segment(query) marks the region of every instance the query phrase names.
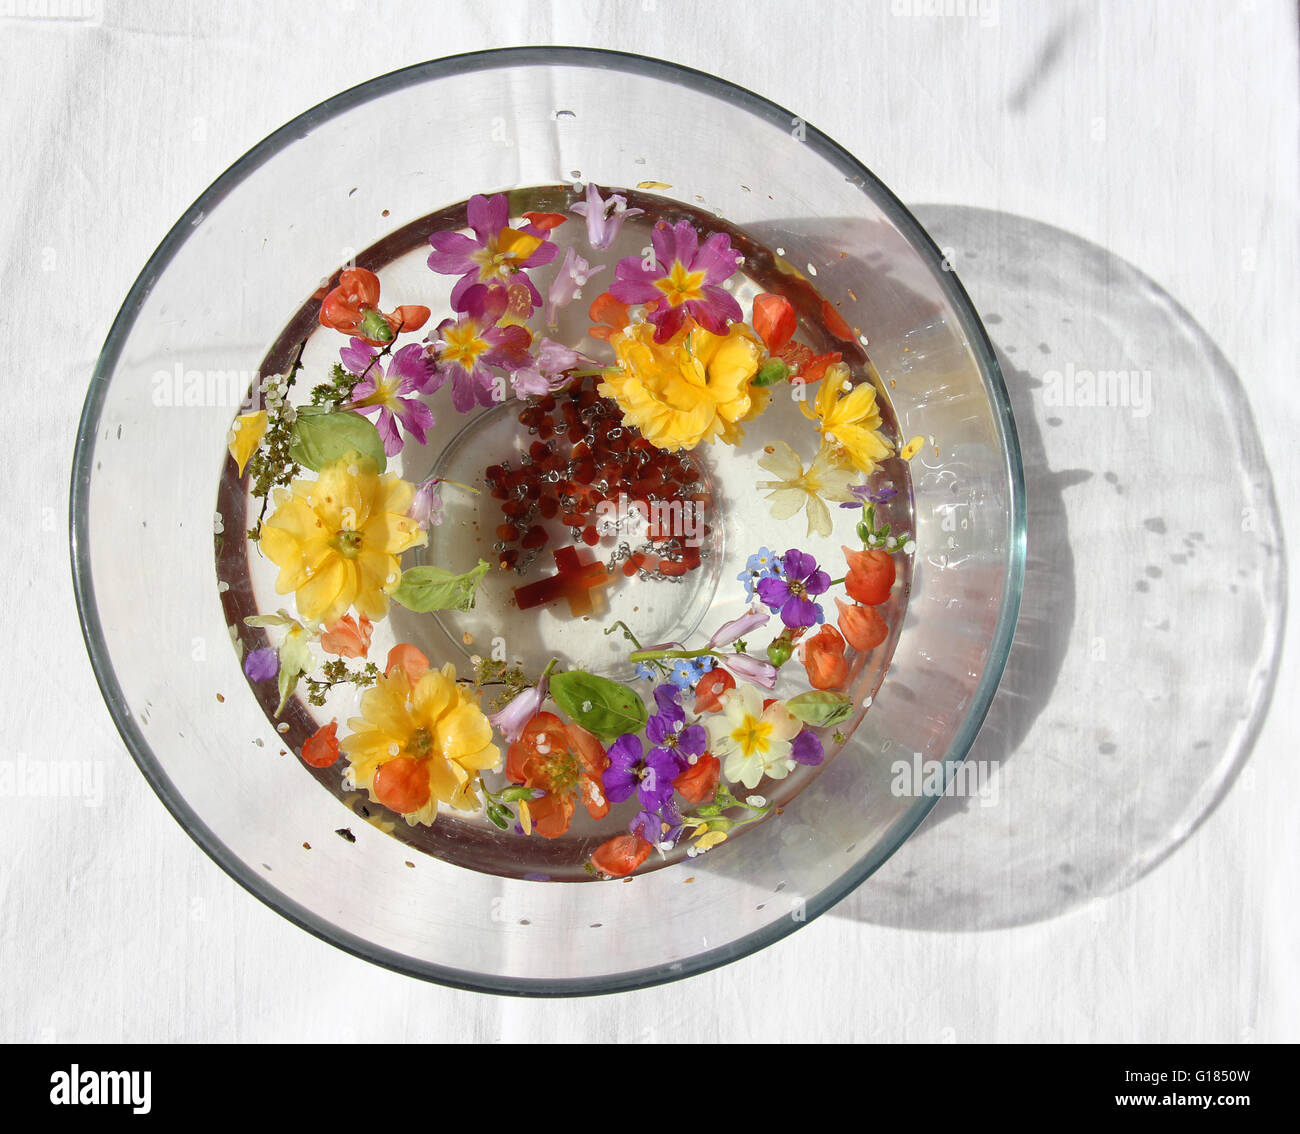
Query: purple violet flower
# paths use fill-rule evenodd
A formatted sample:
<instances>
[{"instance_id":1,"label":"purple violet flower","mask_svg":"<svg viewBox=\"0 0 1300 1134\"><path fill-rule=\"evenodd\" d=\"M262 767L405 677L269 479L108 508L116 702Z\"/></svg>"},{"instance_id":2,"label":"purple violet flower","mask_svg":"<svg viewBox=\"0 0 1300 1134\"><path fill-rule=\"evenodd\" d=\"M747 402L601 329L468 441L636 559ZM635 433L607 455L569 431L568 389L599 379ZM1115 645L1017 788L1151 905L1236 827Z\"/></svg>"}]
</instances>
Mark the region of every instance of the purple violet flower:
<instances>
[{"instance_id":1,"label":"purple violet flower","mask_svg":"<svg viewBox=\"0 0 1300 1134\"><path fill-rule=\"evenodd\" d=\"M780 613L782 621L787 628L810 627L818 622L819 606L811 597L825 593L830 587L830 576L824 571L819 569L814 556L791 548L782 558L785 578L767 578L760 581L756 588L760 599L772 610Z\"/></svg>"},{"instance_id":2,"label":"purple violet flower","mask_svg":"<svg viewBox=\"0 0 1300 1134\"><path fill-rule=\"evenodd\" d=\"M589 243L594 250L608 250L617 239L624 221L630 217L643 214L644 210L637 208L628 208L626 197L616 193L606 200L602 199L595 183L588 183L584 201L571 205L571 211L585 218Z\"/></svg>"},{"instance_id":3,"label":"purple violet flower","mask_svg":"<svg viewBox=\"0 0 1300 1134\"><path fill-rule=\"evenodd\" d=\"M647 757L648 762L659 756L676 758L678 769L672 780L706 751L709 737L705 728L698 724L687 726L685 722L685 711L680 703L681 689L673 683L659 685L653 693L659 711L648 719L646 730L647 740L654 746Z\"/></svg>"},{"instance_id":4,"label":"purple violet flower","mask_svg":"<svg viewBox=\"0 0 1300 1134\"><path fill-rule=\"evenodd\" d=\"M856 509L862 507L868 503L882 505L897 495L897 488L887 485L874 489L869 485L850 486L849 490L853 495L855 500L839 504L841 508Z\"/></svg>"},{"instance_id":5,"label":"purple violet flower","mask_svg":"<svg viewBox=\"0 0 1300 1134\"><path fill-rule=\"evenodd\" d=\"M436 388L433 367L419 344L409 344L393 353L386 366L376 358L379 349L355 337L340 352L341 363L352 375L367 375L352 388L351 408L363 415L379 414L376 423L387 456L394 456L402 450L403 444L398 422L417 443L425 445L427 432L434 424L433 411L416 397Z\"/></svg>"},{"instance_id":6,"label":"purple violet flower","mask_svg":"<svg viewBox=\"0 0 1300 1134\"><path fill-rule=\"evenodd\" d=\"M640 738L634 734L624 734L616 740L607 753L610 763L604 773L603 782L605 796L612 803L619 803L629 798L635 790L642 808L653 813L657 812L672 799L674 781L684 768L684 763L665 745L645 752Z\"/></svg>"},{"instance_id":7,"label":"purple violet flower","mask_svg":"<svg viewBox=\"0 0 1300 1134\"><path fill-rule=\"evenodd\" d=\"M474 285L463 294L464 307L458 319L445 319L427 338L428 352L435 362L435 390L449 379L453 382L453 405L458 412L466 413L477 403L485 406L494 404L495 376L490 368L496 366L512 371L527 367L532 360L528 352L532 337L526 328L517 324L497 325L510 303L505 288L499 286Z\"/></svg>"},{"instance_id":8,"label":"purple violet flower","mask_svg":"<svg viewBox=\"0 0 1300 1134\"><path fill-rule=\"evenodd\" d=\"M246 675L250 680L258 682L269 680L277 676L279 669L279 660L277 650L270 648L260 648L249 652L244 661L243 668Z\"/></svg>"},{"instance_id":9,"label":"purple violet flower","mask_svg":"<svg viewBox=\"0 0 1300 1134\"><path fill-rule=\"evenodd\" d=\"M810 728L804 728L795 737L791 743L791 758L797 763L803 765L818 765L822 763L824 756L823 746L817 735Z\"/></svg>"},{"instance_id":10,"label":"purple violet flower","mask_svg":"<svg viewBox=\"0 0 1300 1134\"><path fill-rule=\"evenodd\" d=\"M525 271L551 263L558 254L558 247L549 238L549 234L529 224L519 229L509 228L509 205L504 193L489 198L476 194L468 203L467 218L473 237L454 231L434 232L428 239L434 250L428 258L428 267L436 273L461 276L451 292L452 310L467 311L466 294L476 285L495 283L505 286L522 281L534 307L541 305L541 296Z\"/></svg>"},{"instance_id":11,"label":"purple violet flower","mask_svg":"<svg viewBox=\"0 0 1300 1134\"><path fill-rule=\"evenodd\" d=\"M610 290L616 299L629 305L657 302L657 306L646 317L656 327L655 342L664 343L680 330L689 315L707 331L724 336L728 324L744 318L739 302L719 285L736 273L740 258L724 233L716 233L700 245L698 235L690 222L684 220L671 227L661 220L652 231L652 245L657 261L651 265L636 256L625 257L617 264L615 281Z\"/></svg>"}]
</instances>

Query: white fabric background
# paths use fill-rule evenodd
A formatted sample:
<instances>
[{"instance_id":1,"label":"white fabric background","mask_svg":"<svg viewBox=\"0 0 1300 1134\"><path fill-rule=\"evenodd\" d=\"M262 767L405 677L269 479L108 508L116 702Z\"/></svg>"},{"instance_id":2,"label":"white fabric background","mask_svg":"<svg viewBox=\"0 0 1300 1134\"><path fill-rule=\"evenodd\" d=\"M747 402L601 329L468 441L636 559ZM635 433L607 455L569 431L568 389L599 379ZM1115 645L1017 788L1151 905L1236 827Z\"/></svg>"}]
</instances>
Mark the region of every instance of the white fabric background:
<instances>
[{"instance_id":1,"label":"white fabric background","mask_svg":"<svg viewBox=\"0 0 1300 1134\"><path fill-rule=\"evenodd\" d=\"M230 881L172 821L134 766L100 701L78 631L67 565L67 487L76 422L94 357L130 284L172 222L239 155L295 114L354 83L426 58L503 45L557 43L606 47L670 59L748 86L813 123L855 153L907 202L970 205L1031 217L1097 243L1160 283L1211 336L1242 380L1272 474L1290 547L1300 546L1297 434L1297 30L1294 4L1257 2L1136 4L932 1L792 4L752 0L537 0L484 3L44 3L0 2L0 239L5 406L2 558L6 759L45 754L99 761L106 775L101 807L75 799L0 798L0 1038L8 1040L593 1040L599 1042L749 1040L1297 1040L1300 1031L1295 863L1300 862L1300 785L1293 751L1298 632L1290 628L1273 703L1243 773L1204 823L1167 860L1134 884L1031 924L979 932L891 929L906 920L851 901L772 948L714 973L643 992L584 1000L528 1001L449 991L371 967L297 930ZM1120 544L1110 553L1125 588L1134 570ZM960 815L943 823L947 843L961 845ZM896 859L866 886L898 882Z\"/></svg>"}]
</instances>

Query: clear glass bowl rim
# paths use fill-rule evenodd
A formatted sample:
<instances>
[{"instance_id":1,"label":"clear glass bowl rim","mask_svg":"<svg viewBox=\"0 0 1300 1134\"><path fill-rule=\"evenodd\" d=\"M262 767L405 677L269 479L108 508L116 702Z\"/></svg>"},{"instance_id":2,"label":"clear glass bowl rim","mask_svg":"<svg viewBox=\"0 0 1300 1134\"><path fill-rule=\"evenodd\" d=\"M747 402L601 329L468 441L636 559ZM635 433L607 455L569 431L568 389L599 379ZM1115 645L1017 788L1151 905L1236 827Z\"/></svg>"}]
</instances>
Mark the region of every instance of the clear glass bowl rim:
<instances>
[{"instance_id":1,"label":"clear glass bowl rim","mask_svg":"<svg viewBox=\"0 0 1300 1134\"><path fill-rule=\"evenodd\" d=\"M499 994L560 997L634 990L695 975L731 962L774 943L831 908L859 886L915 831L939 797L920 795L892 837L871 847L839 883L807 899L805 923L784 917L743 938L675 964L595 979L512 979L432 964L389 950L343 930L287 896L235 855L178 793L157 760L134 719L116 675L98 615L89 554L88 507L97 429L106 393L126 339L153 284L198 223L245 177L316 125L395 90L468 72L553 64L616 70L674 82L785 127L795 118L788 110L736 84L676 63L607 49L564 46L527 46L478 51L418 63L366 81L329 98L293 118L240 157L211 184L170 229L137 277L113 322L95 367L79 424L73 460L69 518L72 576L80 623L95 677L119 733L147 781L179 824L229 876L272 909L314 936L365 960L400 973L455 988ZM943 266L943 253L905 205L859 159L807 122L804 141L832 167L857 182L921 254L952 303L982 374L997 421L1010 491L1007 574L986 665L956 737L943 762L947 776L966 758L997 690L1011 648L1022 594L1026 551L1026 505L1020 448L1005 382L988 334L956 274Z\"/></svg>"}]
</instances>

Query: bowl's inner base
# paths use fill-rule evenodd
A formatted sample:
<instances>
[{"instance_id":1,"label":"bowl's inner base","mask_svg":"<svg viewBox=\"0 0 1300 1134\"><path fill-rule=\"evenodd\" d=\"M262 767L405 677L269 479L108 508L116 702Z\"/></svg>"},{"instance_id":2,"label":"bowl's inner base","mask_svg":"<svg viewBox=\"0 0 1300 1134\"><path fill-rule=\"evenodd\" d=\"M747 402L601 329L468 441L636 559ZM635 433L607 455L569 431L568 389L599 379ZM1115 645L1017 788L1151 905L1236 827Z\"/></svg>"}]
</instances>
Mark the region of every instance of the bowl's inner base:
<instances>
[{"instance_id":1,"label":"bowl's inner base","mask_svg":"<svg viewBox=\"0 0 1300 1134\"><path fill-rule=\"evenodd\" d=\"M536 438L518 418L525 404L514 399L461 417L444 390L431 399L437 421L424 448L412 443L388 467L416 484L433 475L477 490L477 494L444 486L445 520L430 530L428 546L407 556L406 566L430 562L459 573L485 559L490 565L471 611L415 614L396 605L375 631L369 657L380 664L396 642L416 644L437 665L451 660L461 673L471 672L476 657L512 661L535 677L550 661L632 681L625 628L644 646L698 640L748 608L740 575L758 548L807 550L827 565L842 563L840 544L854 544L858 512L831 507L836 530L826 540L807 536L804 516L776 522L756 481L771 478L756 462L778 440L789 442L807 463L815 450L816 436L787 388L747 430L739 447L708 442L684 458L704 499L697 514L677 511L675 539L698 550L698 563L678 578L641 570L624 572L629 553L647 547L647 521L637 509L615 509L594 522L596 540L590 543L558 517L534 517L547 541L502 567L502 505L517 494L493 495L488 469L505 464L518 471ZM644 254L655 222L690 219L702 233L725 231L745 261L728 286L746 312L759 291L787 295L799 316L798 339L817 352L840 351L856 382L875 382L886 436L901 445L889 398L859 342L836 339L825 326L822 297L784 256L710 213L645 193L621 190L644 215L629 219L611 250L593 254L580 218L574 217L551 233L562 254L570 243L585 258L608 265L579 300L560 311L556 326L532 329L605 365L612 358L607 344L588 338L587 305L613 278L613 266L621 256ZM564 881L588 880L587 858L599 843L624 831L638 810L634 796L596 824L578 807L570 831L554 840L500 831L483 816L444 810L431 827L413 827L341 781L342 762L333 769L301 768L353 810L413 849L468 868L509 877ZM218 576L229 585L222 597L228 620L247 650L268 644L266 632L245 627L244 616L275 611L291 600L274 592L275 567L241 537L261 508L228 462L217 501L228 537L218 541ZM385 307L419 301L433 310L430 326L450 312L451 277L436 276L425 267L430 232L466 227L467 201L411 222L355 257L355 263L381 275ZM303 374L291 400L306 400L312 385L324 379L347 339L317 322L318 298L306 301L264 358L262 374L281 372L304 339ZM350 685L335 688L319 708L297 696L277 720L274 681L249 686L280 731L281 745L294 754L321 724L358 715L359 695ZM561 548L572 548L583 565L603 565L608 578L590 590L591 605L570 608L565 599L521 611L517 589L555 575ZM911 565L899 556L899 585L883 611L891 631L886 643L855 663L848 689L861 706L878 690L904 620ZM915 531L907 461L885 461L872 482L894 485L898 494L877 511L895 532ZM582 194L566 185L512 191L511 216L531 210L565 212ZM754 788L781 808L825 769L824 764ZM808 687L797 659L789 664L775 695L787 697ZM687 852L683 843L664 858L652 854L642 871L677 861ZM780 626L775 622L750 640L759 655ZM553 265L534 274L543 296L558 267ZM827 762L843 746L824 729ZM551 448L567 458L568 439L551 438ZM860 709L839 731L848 735L861 719ZM500 773L485 776L494 791L506 783ZM825 616L833 622L837 608L828 601ZM648 700L651 685L636 684Z\"/></svg>"}]
</instances>

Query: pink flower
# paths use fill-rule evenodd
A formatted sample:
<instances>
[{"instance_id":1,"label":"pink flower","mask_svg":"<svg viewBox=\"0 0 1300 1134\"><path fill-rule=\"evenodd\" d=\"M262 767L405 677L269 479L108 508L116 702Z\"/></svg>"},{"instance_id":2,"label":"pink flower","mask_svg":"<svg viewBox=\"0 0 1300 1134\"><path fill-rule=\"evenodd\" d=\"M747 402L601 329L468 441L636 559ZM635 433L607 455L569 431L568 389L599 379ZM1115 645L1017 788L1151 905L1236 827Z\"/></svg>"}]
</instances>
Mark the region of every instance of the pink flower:
<instances>
[{"instance_id":1,"label":"pink flower","mask_svg":"<svg viewBox=\"0 0 1300 1134\"><path fill-rule=\"evenodd\" d=\"M549 691L549 678L544 674L536 686L522 691L518 694L500 711L488 717L489 722L511 743L518 741L524 728L540 711Z\"/></svg>"},{"instance_id":2,"label":"pink flower","mask_svg":"<svg viewBox=\"0 0 1300 1134\"><path fill-rule=\"evenodd\" d=\"M549 232L530 223L519 229L509 227L509 208L505 193L488 198L477 194L468 202L467 219L475 237L452 231L433 233L428 239L434 250L428 258L429 269L440 274L461 275L451 294L452 309L458 311L467 311L467 294L473 286L496 283L507 287L517 276L524 282L534 307L541 304L540 294L524 272L551 262L558 256L558 247L549 240Z\"/></svg>"},{"instance_id":3,"label":"pink flower","mask_svg":"<svg viewBox=\"0 0 1300 1134\"><path fill-rule=\"evenodd\" d=\"M593 249L606 250L612 245L619 235L623 222L630 217L643 214L644 210L637 208L628 208L626 197L615 193L607 201L602 199L595 183L588 183L585 201L572 205L571 211L586 218L588 240Z\"/></svg>"},{"instance_id":4,"label":"pink flower","mask_svg":"<svg viewBox=\"0 0 1300 1134\"><path fill-rule=\"evenodd\" d=\"M733 643L752 631L766 624L771 616L765 611L751 611L746 614L722 625L709 641L708 646L712 649Z\"/></svg>"},{"instance_id":5,"label":"pink flower","mask_svg":"<svg viewBox=\"0 0 1300 1134\"><path fill-rule=\"evenodd\" d=\"M415 519L421 528L425 530L432 526L440 525L444 518L443 502L438 487L442 480L435 477L425 481L420 486L407 512L408 517Z\"/></svg>"},{"instance_id":6,"label":"pink flower","mask_svg":"<svg viewBox=\"0 0 1300 1134\"><path fill-rule=\"evenodd\" d=\"M404 443L398 428L399 420L407 433L421 445L425 444L427 431L435 423L432 411L416 396L436 388L433 368L420 345L412 343L394 352L385 370L384 364L376 359L377 349L358 338L351 338L349 345L340 351L340 358L345 368L354 375L366 376L352 388L351 407L363 415L379 414L376 423L387 456L393 456L401 451Z\"/></svg>"},{"instance_id":7,"label":"pink flower","mask_svg":"<svg viewBox=\"0 0 1300 1134\"><path fill-rule=\"evenodd\" d=\"M610 290L614 297L625 304L647 304L658 300L656 309L647 313L648 320L656 326L655 342L667 342L682 326L688 315L713 334L724 335L728 324L740 321L744 315L736 299L719 286L734 274L741 260L724 233L716 233L700 245L697 233L687 220L670 227L661 220L652 230L652 244L657 261L651 265L633 255L620 260L616 268L616 279Z\"/></svg>"},{"instance_id":8,"label":"pink flower","mask_svg":"<svg viewBox=\"0 0 1300 1134\"><path fill-rule=\"evenodd\" d=\"M723 654L717 655L718 663L740 679L770 690L775 688L778 675L777 668L769 662L758 659L746 654Z\"/></svg>"},{"instance_id":9,"label":"pink flower","mask_svg":"<svg viewBox=\"0 0 1300 1134\"><path fill-rule=\"evenodd\" d=\"M426 340L435 368L435 388L440 388L449 378L453 384L453 404L458 412L467 413L475 404L490 405L494 402L495 377L490 367L500 367L510 372L528 366L531 361L528 351L532 337L525 327L513 324L501 326L497 323L505 313L509 302L506 287L477 284L464 291L462 311L458 318L444 320Z\"/></svg>"}]
</instances>

